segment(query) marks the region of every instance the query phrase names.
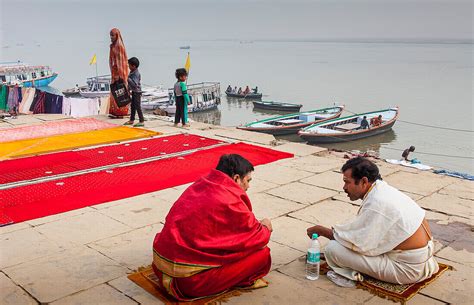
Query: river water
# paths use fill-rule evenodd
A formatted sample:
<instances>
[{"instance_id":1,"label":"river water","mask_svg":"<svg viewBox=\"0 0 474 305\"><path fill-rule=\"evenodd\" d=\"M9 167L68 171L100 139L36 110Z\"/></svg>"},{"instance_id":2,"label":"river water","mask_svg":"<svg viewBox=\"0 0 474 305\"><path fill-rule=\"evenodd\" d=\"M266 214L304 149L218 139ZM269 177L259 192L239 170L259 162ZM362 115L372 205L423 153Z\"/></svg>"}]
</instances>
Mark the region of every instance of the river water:
<instances>
[{"instance_id":1,"label":"river water","mask_svg":"<svg viewBox=\"0 0 474 305\"><path fill-rule=\"evenodd\" d=\"M97 54L99 74L108 74L108 30L115 26L121 28L129 57L136 56L141 60L140 70L143 84L171 86L174 81L174 70L184 65L187 52L178 48L184 45L191 45L191 72L189 82L219 81L223 91L229 83L233 86L258 86L264 95L264 99L300 103L305 111L343 103L350 112L363 112L382 109L392 106L400 106L400 120L442 127L432 128L398 122L390 133L362 140L328 146L334 148L378 152L382 158L400 158L402 150L411 145L417 146L414 157L429 165L474 174L474 148L472 132L449 131L442 128L473 130L473 42L465 39L450 40L433 38L420 40L410 36L410 39L380 38L380 32L377 39L363 36L348 39L338 32L313 39L306 38L313 32L308 27L305 7L294 8L287 3L287 21L282 10L267 10L265 1L255 4L254 18L264 19L258 23L235 12L228 12L225 4L208 1L203 5L190 8L185 23L176 19L180 6L160 3L146 2L129 10L123 8L133 2L109 1L62 2L58 1L3 1L1 8L2 29L0 61L21 60L34 64L48 64L60 75L52 86L61 90L85 82L86 77L95 75L95 67L88 64L93 54ZM218 110L192 115L192 119L228 126L235 126L274 114L254 110L251 102L224 98ZM324 7L328 14L338 14L336 9ZM286 137L293 141L299 141L298 137ZM229 5L238 5L230 0ZM362 20L363 16L355 11Z\"/></svg>"}]
</instances>

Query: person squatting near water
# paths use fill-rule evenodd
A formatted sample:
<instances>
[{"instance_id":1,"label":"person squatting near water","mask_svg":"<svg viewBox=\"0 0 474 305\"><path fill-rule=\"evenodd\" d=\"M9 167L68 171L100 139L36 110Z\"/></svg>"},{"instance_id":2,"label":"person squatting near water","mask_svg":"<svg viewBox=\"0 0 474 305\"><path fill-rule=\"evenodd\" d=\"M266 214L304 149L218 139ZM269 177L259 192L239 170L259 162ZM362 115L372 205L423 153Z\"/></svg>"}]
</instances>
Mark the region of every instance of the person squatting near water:
<instances>
[{"instance_id":1,"label":"person squatting near water","mask_svg":"<svg viewBox=\"0 0 474 305\"><path fill-rule=\"evenodd\" d=\"M375 164L364 158L359 157L348 160L342 168L344 184L343 188L351 201L362 199L361 206L356 217L347 223L334 225L331 229L318 225L308 228L307 232L310 238L314 232L331 240L325 248L325 257L329 266L338 275L354 281L363 281L363 273L386 282L401 284L408 284L422 281L430 277L438 271L439 267L434 257L434 244L429 225L425 218L425 211L421 208L409 197L383 181Z\"/></svg>"},{"instance_id":2,"label":"person squatting near water","mask_svg":"<svg viewBox=\"0 0 474 305\"><path fill-rule=\"evenodd\" d=\"M235 287L260 288L268 285L261 278L269 272L271 265L270 250L267 246L273 228L269 219L257 220L252 210L252 205L246 192L252 179L253 165L247 160L238 154L221 155L217 167L191 185L173 205L166 218L164 227L155 237L153 245L153 269L159 280L161 287L177 300L186 301L218 294Z\"/></svg>"}]
</instances>

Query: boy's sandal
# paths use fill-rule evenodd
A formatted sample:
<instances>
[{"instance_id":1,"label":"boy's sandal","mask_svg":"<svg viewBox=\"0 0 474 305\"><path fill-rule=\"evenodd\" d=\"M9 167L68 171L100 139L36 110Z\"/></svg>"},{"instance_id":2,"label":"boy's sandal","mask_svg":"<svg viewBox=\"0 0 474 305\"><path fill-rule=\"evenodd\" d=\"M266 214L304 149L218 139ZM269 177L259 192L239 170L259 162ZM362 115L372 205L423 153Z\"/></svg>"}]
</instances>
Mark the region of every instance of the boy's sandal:
<instances>
[{"instance_id":1,"label":"boy's sandal","mask_svg":"<svg viewBox=\"0 0 474 305\"><path fill-rule=\"evenodd\" d=\"M144 123L140 122L141 123L138 123L132 126L135 127L144 127Z\"/></svg>"},{"instance_id":2,"label":"boy's sandal","mask_svg":"<svg viewBox=\"0 0 474 305\"><path fill-rule=\"evenodd\" d=\"M126 126L130 125L133 125L133 122L129 121L126 122L122 125L128 125Z\"/></svg>"}]
</instances>

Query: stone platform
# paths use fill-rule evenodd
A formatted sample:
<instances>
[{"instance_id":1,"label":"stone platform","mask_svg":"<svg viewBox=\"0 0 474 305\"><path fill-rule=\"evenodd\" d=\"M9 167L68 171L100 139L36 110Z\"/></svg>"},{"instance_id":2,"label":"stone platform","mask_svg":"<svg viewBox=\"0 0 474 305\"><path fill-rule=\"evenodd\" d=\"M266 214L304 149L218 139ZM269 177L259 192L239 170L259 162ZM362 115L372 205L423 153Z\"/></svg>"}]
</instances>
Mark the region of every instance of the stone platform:
<instances>
[{"instance_id":1,"label":"stone platform","mask_svg":"<svg viewBox=\"0 0 474 305\"><path fill-rule=\"evenodd\" d=\"M152 258L151 246L155 234L162 228L166 214L174 202L188 185L177 187L42 218L0 228L0 304L118 304L162 304L126 278L127 274L141 266L149 265ZM308 242L306 228L315 224L331 225L351 218L358 211L358 203L350 202L342 191L342 179L339 169L346 160L322 148L302 144L277 142L272 136L194 122L190 129L174 128L170 122L158 119L146 122L146 128L169 134L186 132L231 141L243 141L293 153L296 157L256 167L249 194L256 216L271 218L274 229L270 244L273 262L272 270L266 278L272 283L268 287L230 299L229 304L392 304L363 290L338 288L323 276L314 282L304 279L304 257ZM383 163L377 162L386 181L405 192L426 209L436 241L436 255L439 260L455 267L411 300L409 304L474 304L473 287L474 274L473 215L474 183ZM6 123L0 123L0 129L64 118L60 115L20 116ZM97 117L120 125L125 120L112 120L105 117ZM328 241L321 237L323 246Z\"/></svg>"}]
</instances>

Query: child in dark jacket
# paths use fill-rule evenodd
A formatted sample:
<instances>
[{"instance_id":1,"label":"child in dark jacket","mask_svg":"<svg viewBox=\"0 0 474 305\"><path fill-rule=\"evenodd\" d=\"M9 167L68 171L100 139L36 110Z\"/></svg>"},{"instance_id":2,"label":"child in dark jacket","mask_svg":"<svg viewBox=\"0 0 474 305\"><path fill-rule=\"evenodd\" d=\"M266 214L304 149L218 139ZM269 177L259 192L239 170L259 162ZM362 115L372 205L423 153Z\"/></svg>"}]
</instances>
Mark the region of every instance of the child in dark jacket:
<instances>
[{"instance_id":1,"label":"child in dark jacket","mask_svg":"<svg viewBox=\"0 0 474 305\"><path fill-rule=\"evenodd\" d=\"M141 93L142 95L141 86L141 76L138 70L139 64L139 60L135 57L131 57L128 61L130 72L128 78L128 85L132 95L131 110L130 120L123 125L132 125L135 127L144 127L144 118L143 113L141 107ZM138 113L139 123L133 125L135 118L135 113Z\"/></svg>"}]
</instances>

